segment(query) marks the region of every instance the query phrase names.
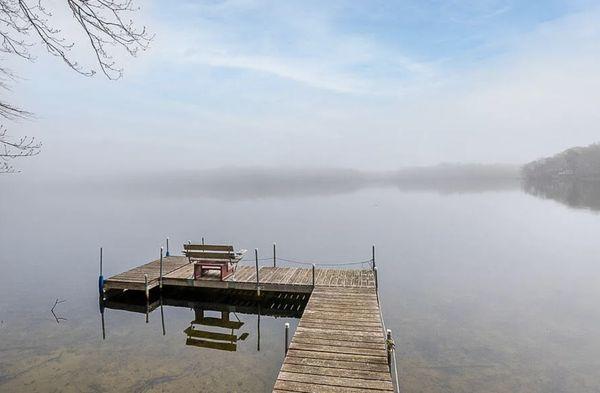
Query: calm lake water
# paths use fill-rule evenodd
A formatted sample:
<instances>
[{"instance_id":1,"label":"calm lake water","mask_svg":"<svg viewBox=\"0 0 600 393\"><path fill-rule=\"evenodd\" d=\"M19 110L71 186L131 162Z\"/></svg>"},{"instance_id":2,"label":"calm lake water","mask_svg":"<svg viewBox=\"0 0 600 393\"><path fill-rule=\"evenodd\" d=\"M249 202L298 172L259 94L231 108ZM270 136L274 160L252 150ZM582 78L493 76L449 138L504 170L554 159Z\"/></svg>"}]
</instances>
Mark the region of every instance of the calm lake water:
<instances>
[{"instance_id":1,"label":"calm lake water","mask_svg":"<svg viewBox=\"0 0 600 393\"><path fill-rule=\"evenodd\" d=\"M182 242L204 238L211 243L231 243L238 248L259 249L262 258L270 255L272 242L277 242L280 257L310 261L352 261L370 258L371 245L376 243L384 317L395 336L402 392L600 392L600 223L597 187L524 188L516 181L403 185L365 183L347 174L328 174L310 182L277 175L260 181L219 184L182 179L100 179L77 182L35 182L23 175L0 178L0 392L151 391L263 392L271 389L283 358L284 323L297 324L295 318L238 313L230 318L243 323L235 352L189 346L185 331L196 317L194 307L163 306L165 335L159 307L150 314L148 324L143 313L105 309L105 336L103 340L97 286L99 245L104 247L105 277L155 258L168 235L172 250L180 250ZM51 311L56 299L65 300L55 306L58 323Z\"/></svg>"}]
</instances>

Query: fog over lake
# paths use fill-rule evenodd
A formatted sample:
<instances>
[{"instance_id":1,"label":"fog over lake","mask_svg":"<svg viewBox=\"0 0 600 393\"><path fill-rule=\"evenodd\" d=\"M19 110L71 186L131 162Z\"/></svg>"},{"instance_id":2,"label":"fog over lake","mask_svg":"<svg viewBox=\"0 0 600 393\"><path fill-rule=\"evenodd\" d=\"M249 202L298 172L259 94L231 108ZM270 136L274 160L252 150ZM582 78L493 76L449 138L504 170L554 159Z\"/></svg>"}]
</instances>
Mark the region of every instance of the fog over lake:
<instances>
[{"instance_id":1,"label":"fog over lake","mask_svg":"<svg viewBox=\"0 0 600 393\"><path fill-rule=\"evenodd\" d=\"M395 332L401 387L404 392L472 391L586 392L599 385L598 373L600 313L597 308L600 246L596 238L600 230L596 197L564 198L523 186L519 177L499 175L444 176L408 176L407 172L371 173L349 170L258 169L254 168L159 174L154 176L115 176L77 180L31 181L24 176L7 179L0 203L3 273L0 277L0 352L0 389L8 391L71 390L74 383L82 390L177 390L187 387L202 389L207 379L216 390L260 392L273 386L283 355L283 323L294 319L279 318L239 314L249 338L239 342L235 353L186 346L184 330L194 318L193 310L164 305L166 333L163 337L159 309L152 312L146 325L143 314L105 309L106 337L103 341L97 295L98 247L104 246L105 275L114 274L153 258L168 235L176 253L187 239L229 243L241 248L258 248L261 257L269 257L272 242L277 242L281 257L316 262L338 262L369 259L371 244L376 243L385 324ZM56 307L62 320L58 324L50 310L56 299L66 300Z\"/></svg>"}]
</instances>

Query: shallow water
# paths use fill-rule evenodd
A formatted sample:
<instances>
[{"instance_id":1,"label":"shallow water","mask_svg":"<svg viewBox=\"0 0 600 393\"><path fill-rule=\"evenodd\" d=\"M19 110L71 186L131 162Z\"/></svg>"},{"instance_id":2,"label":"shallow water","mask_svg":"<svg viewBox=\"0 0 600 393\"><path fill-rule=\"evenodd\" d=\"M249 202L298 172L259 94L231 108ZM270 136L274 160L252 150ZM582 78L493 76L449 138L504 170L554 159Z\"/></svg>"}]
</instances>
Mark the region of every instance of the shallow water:
<instances>
[{"instance_id":1,"label":"shallow water","mask_svg":"<svg viewBox=\"0 0 600 393\"><path fill-rule=\"evenodd\" d=\"M577 199L576 209L567 205L572 198L540 192L546 199L522 191L519 184L450 185L414 187L336 183L329 178L306 187L291 187L276 180L257 189L245 183L243 190L188 193L185 188L176 188L165 179L156 178L157 187L143 187L130 181L110 183L87 181L54 184L31 181L24 176L3 179L0 200L0 391L222 391L262 392L271 389L283 358L284 322L297 323L293 318L260 317L260 348L258 352L258 315L237 314L244 325L239 333L249 333L233 352L187 346L185 330L196 315L192 308L164 306L165 336L159 310L152 311L146 324L145 314L109 309L105 311L106 337L103 341L97 294L98 246L104 246L105 277L155 258L167 235L174 250L185 241L206 237L207 242L234 244L237 248L258 249L261 256L270 256L272 242L277 242L280 257L310 261L352 261L369 259L371 245L376 243L385 321L396 337L401 388L405 392L593 392L600 386L600 309L596 306L600 293L599 243L600 223L595 196ZM57 299L66 300L55 307L58 323L50 310Z\"/></svg>"}]
</instances>

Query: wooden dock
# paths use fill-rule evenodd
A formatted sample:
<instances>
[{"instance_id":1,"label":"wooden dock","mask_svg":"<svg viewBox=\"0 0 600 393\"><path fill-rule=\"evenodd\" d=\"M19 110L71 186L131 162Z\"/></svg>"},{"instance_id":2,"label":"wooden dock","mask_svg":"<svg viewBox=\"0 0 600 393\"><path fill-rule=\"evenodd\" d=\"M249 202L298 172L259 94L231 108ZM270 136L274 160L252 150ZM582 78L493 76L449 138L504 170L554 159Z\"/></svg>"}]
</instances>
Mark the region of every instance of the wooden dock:
<instances>
[{"instance_id":1,"label":"wooden dock","mask_svg":"<svg viewBox=\"0 0 600 393\"><path fill-rule=\"evenodd\" d=\"M355 393L362 392L394 392L387 356L386 342L381 321L379 305L375 288L343 287L316 286L303 313L274 387L274 392L302 392L306 393L333 392Z\"/></svg>"},{"instance_id":2,"label":"wooden dock","mask_svg":"<svg viewBox=\"0 0 600 393\"><path fill-rule=\"evenodd\" d=\"M235 290L311 294L287 352L273 390L278 393L289 392L307 393L328 392L346 393L369 392L394 392L388 359L387 345L376 287L376 275L373 269L341 269L274 267L239 266L235 274L222 281L215 275L194 279L193 266L185 256L163 257L162 287L217 288L227 291ZM104 285L105 290L150 290L158 286L160 281L160 261L156 260L107 279Z\"/></svg>"}]
</instances>

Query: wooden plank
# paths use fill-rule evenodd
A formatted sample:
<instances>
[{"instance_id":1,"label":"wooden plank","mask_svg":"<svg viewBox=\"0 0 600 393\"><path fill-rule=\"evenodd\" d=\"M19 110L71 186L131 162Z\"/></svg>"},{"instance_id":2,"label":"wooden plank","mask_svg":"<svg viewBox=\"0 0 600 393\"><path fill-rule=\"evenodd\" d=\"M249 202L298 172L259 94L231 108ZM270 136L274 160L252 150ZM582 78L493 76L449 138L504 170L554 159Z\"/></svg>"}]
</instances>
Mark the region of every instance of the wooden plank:
<instances>
[{"instance_id":1,"label":"wooden plank","mask_svg":"<svg viewBox=\"0 0 600 393\"><path fill-rule=\"evenodd\" d=\"M229 245L220 245L194 244L184 243L183 248L185 249L183 250L198 251L202 251L200 250L209 251L214 251L233 252L234 250L233 246Z\"/></svg>"},{"instance_id":2,"label":"wooden plank","mask_svg":"<svg viewBox=\"0 0 600 393\"><path fill-rule=\"evenodd\" d=\"M358 366L356 362L327 359L323 359L300 357L295 356L293 354L286 357L284 364L293 364L307 366L327 367L342 370L339 372L346 372L343 370L350 370L355 371L358 369L365 371L371 371L385 373L389 373L389 368L387 364L373 363L363 363Z\"/></svg>"},{"instance_id":3,"label":"wooden plank","mask_svg":"<svg viewBox=\"0 0 600 393\"><path fill-rule=\"evenodd\" d=\"M315 375L282 371L279 375L278 380L294 382L300 382L320 385L355 388L359 388L371 390L392 391L393 387L390 381L369 380L363 379Z\"/></svg>"},{"instance_id":4,"label":"wooden plank","mask_svg":"<svg viewBox=\"0 0 600 393\"><path fill-rule=\"evenodd\" d=\"M186 251L185 255L189 258L195 259L210 260L215 259L213 260L236 261L236 256L234 253L224 252L223 253L217 252L193 251Z\"/></svg>"},{"instance_id":5,"label":"wooden plank","mask_svg":"<svg viewBox=\"0 0 600 393\"><path fill-rule=\"evenodd\" d=\"M303 383L295 382L291 381L277 380L275 386L275 390L281 390L287 392L310 393L365 393L365 390L360 388L354 388L334 386L319 385L307 383ZM377 390L369 390L369 392L377 393ZM383 392L380 389L379 392Z\"/></svg>"},{"instance_id":6,"label":"wooden plank","mask_svg":"<svg viewBox=\"0 0 600 393\"><path fill-rule=\"evenodd\" d=\"M289 348L302 350L309 351L324 352L342 354L355 354L359 355L380 357L385 356L385 349L383 348L372 349L364 348L359 348L343 345L329 345L315 344L304 342L299 342L294 340L291 344Z\"/></svg>"},{"instance_id":7,"label":"wooden plank","mask_svg":"<svg viewBox=\"0 0 600 393\"><path fill-rule=\"evenodd\" d=\"M364 370L348 369L349 368L344 369L320 366L302 365L285 362L280 370L287 372L294 372L314 375L333 376L342 376L370 380L391 381L391 374L386 370L385 372Z\"/></svg>"}]
</instances>

